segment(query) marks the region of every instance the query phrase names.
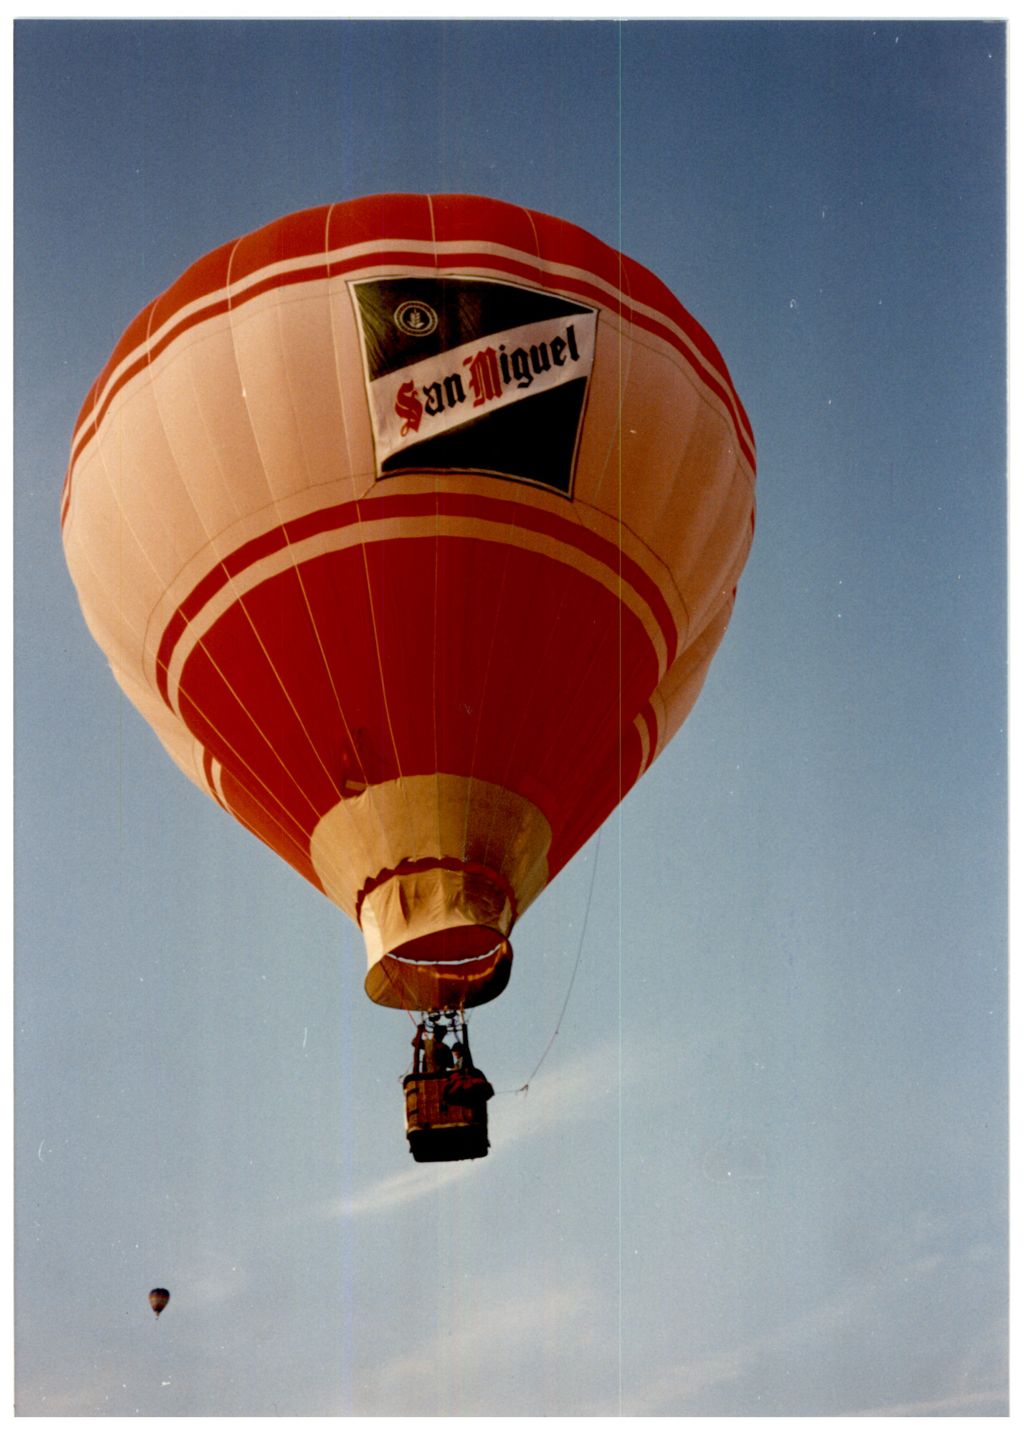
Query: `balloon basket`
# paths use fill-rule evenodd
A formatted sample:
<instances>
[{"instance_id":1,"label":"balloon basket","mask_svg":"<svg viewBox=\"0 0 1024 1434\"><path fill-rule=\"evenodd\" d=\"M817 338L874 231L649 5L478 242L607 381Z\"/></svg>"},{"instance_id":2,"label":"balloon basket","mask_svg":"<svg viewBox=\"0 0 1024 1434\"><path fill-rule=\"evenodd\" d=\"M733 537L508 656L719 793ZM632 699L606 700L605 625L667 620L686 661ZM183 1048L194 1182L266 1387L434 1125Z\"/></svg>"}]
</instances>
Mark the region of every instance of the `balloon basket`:
<instances>
[{"instance_id":1,"label":"balloon basket","mask_svg":"<svg viewBox=\"0 0 1024 1434\"><path fill-rule=\"evenodd\" d=\"M486 1157L489 1147L486 1100L491 1088L482 1074L443 1073L405 1076L406 1130L411 1154L416 1162L454 1161Z\"/></svg>"}]
</instances>

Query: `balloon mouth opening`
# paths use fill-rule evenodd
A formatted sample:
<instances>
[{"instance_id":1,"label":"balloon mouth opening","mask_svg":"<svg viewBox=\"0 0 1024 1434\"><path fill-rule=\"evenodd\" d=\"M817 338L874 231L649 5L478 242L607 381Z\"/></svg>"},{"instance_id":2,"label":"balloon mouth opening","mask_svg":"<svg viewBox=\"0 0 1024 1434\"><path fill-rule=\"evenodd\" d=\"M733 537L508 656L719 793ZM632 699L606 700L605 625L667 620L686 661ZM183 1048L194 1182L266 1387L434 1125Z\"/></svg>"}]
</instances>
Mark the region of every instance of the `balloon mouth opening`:
<instances>
[{"instance_id":1,"label":"balloon mouth opening","mask_svg":"<svg viewBox=\"0 0 1024 1434\"><path fill-rule=\"evenodd\" d=\"M418 936L396 946L383 955L370 969L365 980L366 994L378 1004L417 1011L477 1006L491 1000L504 990L509 981L513 954L510 942L496 929L480 925L461 925Z\"/></svg>"},{"instance_id":2,"label":"balloon mouth opening","mask_svg":"<svg viewBox=\"0 0 1024 1434\"><path fill-rule=\"evenodd\" d=\"M407 963L431 965L440 964L459 964L479 960L496 954L502 946L509 944L499 931L484 925L463 925L449 927L412 938L393 947L385 956Z\"/></svg>"}]
</instances>

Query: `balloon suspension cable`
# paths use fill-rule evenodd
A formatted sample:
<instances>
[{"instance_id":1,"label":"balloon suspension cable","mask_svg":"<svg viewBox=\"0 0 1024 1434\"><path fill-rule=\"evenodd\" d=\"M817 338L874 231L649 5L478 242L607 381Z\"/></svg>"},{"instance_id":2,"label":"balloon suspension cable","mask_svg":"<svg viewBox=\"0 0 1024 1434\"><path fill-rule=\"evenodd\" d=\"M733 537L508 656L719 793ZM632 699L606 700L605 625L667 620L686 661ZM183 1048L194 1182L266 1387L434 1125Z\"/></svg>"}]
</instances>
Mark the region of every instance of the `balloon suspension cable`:
<instances>
[{"instance_id":1,"label":"balloon suspension cable","mask_svg":"<svg viewBox=\"0 0 1024 1434\"><path fill-rule=\"evenodd\" d=\"M512 1090L495 1092L500 1095L511 1094L527 1094L530 1085L547 1056L559 1033L562 1021L567 1009L582 956L593 895L601 841L601 830L599 830L594 852L589 889L579 943L574 965L564 1000L553 1032L538 1061L524 1084Z\"/></svg>"}]
</instances>

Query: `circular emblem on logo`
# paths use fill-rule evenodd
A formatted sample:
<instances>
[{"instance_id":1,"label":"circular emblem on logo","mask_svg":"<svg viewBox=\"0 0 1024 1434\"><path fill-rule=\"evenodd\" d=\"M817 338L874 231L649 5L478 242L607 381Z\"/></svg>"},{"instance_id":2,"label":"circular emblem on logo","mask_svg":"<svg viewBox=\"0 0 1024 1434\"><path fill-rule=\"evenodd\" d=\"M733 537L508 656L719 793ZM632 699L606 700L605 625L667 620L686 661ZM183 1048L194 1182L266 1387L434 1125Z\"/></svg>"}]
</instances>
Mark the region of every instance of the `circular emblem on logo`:
<instances>
[{"instance_id":1,"label":"circular emblem on logo","mask_svg":"<svg viewBox=\"0 0 1024 1434\"><path fill-rule=\"evenodd\" d=\"M414 300L402 302L394 312L394 321L399 330L408 335L417 337L428 335L436 329L438 324L438 317L435 311L425 302Z\"/></svg>"}]
</instances>

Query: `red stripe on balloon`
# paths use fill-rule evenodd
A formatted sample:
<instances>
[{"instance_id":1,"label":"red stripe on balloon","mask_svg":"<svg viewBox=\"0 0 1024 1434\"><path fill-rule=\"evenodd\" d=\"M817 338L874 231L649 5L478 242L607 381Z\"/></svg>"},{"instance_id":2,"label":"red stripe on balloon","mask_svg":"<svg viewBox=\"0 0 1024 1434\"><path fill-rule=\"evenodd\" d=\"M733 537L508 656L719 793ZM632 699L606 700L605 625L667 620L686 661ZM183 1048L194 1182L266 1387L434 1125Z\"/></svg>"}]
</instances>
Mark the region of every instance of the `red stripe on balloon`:
<instances>
[{"instance_id":1,"label":"red stripe on balloon","mask_svg":"<svg viewBox=\"0 0 1024 1434\"><path fill-rule=\"evenodd\" d=\"M644 723L647 731L648 741L647 757L644 763L644 771L649 767L655 756L658 738L658 725L653 708L649 702L641 711L640 716Z\"/></svg>"},{"instance_id":2,"label":"red stripe on balloon","mask_svg":"<svg viewBox=\"0 0 1024 1434\"><path fill-rule=\"evenodd\" d=\"M213 771L214 758L208 750L204 750L202 763L204 776L210 793L222 808L227 810L215 782Z\"/></svg>"},{"instance_id":3,"label":"red stripe on balloon","mask_svg":"<svg viewBox=\"0 0 1024 1434\"><path fill-rule=\"evenodd\" d=\"M380 255L313 266L270 277L238 296L221 299L183 319L125 370L110 389L100 407L73 443L71 469L98 428L112 403L123 387L186 331L267 292L353 270L361 270L379 261L423 265L427 256L387 252ZM613 311L638 327L656 335L675 348L729 411L741 450L752 468L756 463L756 454L742 423L747 418L735 391L704 363L664 324L631 308L623 299L614 305L601 289L575 278L558 285ZM542 269L502 257L471 253L445 257L440 269L490 266L551 289L553 276ZM110 369L118 366L112 359Z\"/></svg>"},{"instance_id":4,"label":"red stripe on balloon","mask_svg":"<svg viewBox=\"0 0 1024 1434\"><path fill-rule=\"evenodd\" d=\"M236 777L230 770L222 768L221 783L226 799L225 809L229 815L283 859L307 881L323 893L323 887L310 859L307 838L296 839L289 828L287 815L279 808L267 802L266 795L256 782L253 791L243 777Z\"/></svg>"},{"instance_id":5,"label":"red stripe on balloon","mask_svg":"<svg viewBox=\"0 0 1024 1434\"><path fill-rule=\"evenodd\" d=\"M329 552L303 564L301 582L292 568L270 578L220 616L184 664L179 692L180 713L187 728L220 765L220 784L230 811L318 887L309 859L309 839L319 820L343 798L350 778L376 784L444 770L516 792L542 811L552 828L551 869L559 868L610 812L639 775L643 755L633 719L657 681L657 657L641 624L612 594L577 570L526 550L508 549L501 560L507 580L497 580L495 559L472 540L450 539L438 566L432 545L400 541L401 563L386 543ZM332 615L316 630L309 613ZM465 592L476 596L467 610Z\"/></svg>"},{"instance_id":6,"label":"red stripe on balloon","mask_svg":"<svg viewBox=\"0 0 1024 1434\"><path fill-rule=\"evenodd\" d=\"M732 418L739 445L753 468L756 459L750 422L732 383L722 356L708 334L654 274L578 229L545 216L534 215L545 235L545 254L519 260L468 247L456 254L425 254L385 242L377 253L322 260L284 274L269 275L237 295L219 297L173 326L154 346L119 375L97 410L91 406L119 365L180 309L201 302L210 292L238 282L263 267L309 256L311 235L322 232L329 212L326 207L283 219L198 261L175 283L137 316L119 341L78 416L66 486L70 485L72 468L122 387L186 330L273 289L385 264L453 270L477 267L509 273L549 288L566 289L614 311L672 345L725 405ZM551 264L579 267L582 259L597 276L620 292L625 281L631 298L657 310L687 335L689 345L654 317L637 311L619 292L617 301L583 278L551 273ZM478 207L467 201L468 213L495 222L494 200ZM452 210L448 210L449 225L459 242L471 242L472 224L451 224ZM248 246L261 259L255 266L235 262L234 255ZM452 242L445 233L437 233L436 243ZM422 225L415 225L416 236L422 239ZM477 243L492 236L476 233ZM499 211L517 212L498 204ZM345 233L349 243L361 242Z\"/></svg>"},{"instance_id":7,"label":"red stripe on balloon","mask_svg":"<svg viewBox=\"0 0 1024 1434\"><path fill-rule=\"evenodd\" d=\"M322 509L275 528L242 545L209 572L177 608L164 630L156 661L156 683L169 707L168 670L177 644L189 624L228 582L271 554L317 534L358 526L362 522L441 515L478 519L540 533L597 560L625 581L650 608L664 637L667 650L666 666L671 666L678 648L678 633L670 609L658 587L640 565L613 544L583 526L541 509L510 500L443 493L407 494L355 501ZM414 540L432 543L444 539L431 537Z\"/></svg>"}]
</instances>

